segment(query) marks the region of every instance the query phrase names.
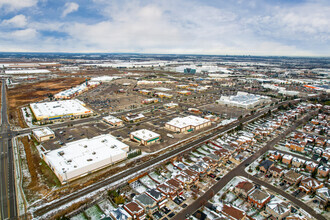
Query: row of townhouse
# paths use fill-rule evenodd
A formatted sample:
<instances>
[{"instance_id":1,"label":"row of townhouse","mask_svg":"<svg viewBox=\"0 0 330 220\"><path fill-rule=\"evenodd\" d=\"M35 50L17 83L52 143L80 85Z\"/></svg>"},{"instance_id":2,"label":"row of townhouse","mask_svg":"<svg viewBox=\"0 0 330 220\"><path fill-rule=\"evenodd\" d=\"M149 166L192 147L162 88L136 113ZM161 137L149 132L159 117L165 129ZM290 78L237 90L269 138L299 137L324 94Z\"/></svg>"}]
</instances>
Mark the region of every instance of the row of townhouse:
<instances>
[{"instance_id":1,"label":"row of townhouse","mask_svg":"<svg viewBox=\"0 0 330 220\"><path fill-rule=\"evenodd\" d=\"M121 219L120 217L128 216L128 218L122 218L127 219L139 220L145 218L147 214L151 214L160 208L164 207L168 200L169 199L174 200L178 196L183 194L184 190L195 184L199 181L199 177L210 172L219 165L222 157L225 157L231 153L227 150L215 145L212 145L215 149L210 155L199 158L199 160L193 164L186 164L181 160L172 161L171 164L177 168L178 172L170 178L163 181L161 181L153 176L148 174L148 178L149 178L156 183L156 187L147 189L145 192L134 197L132 201L126 204L122 207L114 210L110 214L113 219Z\"/></svg>"},{"instance_id":2,"label":"row of townhouse","mask_svg":"<svg viewBox=\"0 0 330 220\"><path fill-rule=\"evenodd\" d=\"M277 161L282 161L282 163L289 165L291 164L293 168L303 168L307 171L313 173L316 169L317 171L317 175L321 177L325 177L329 175L330 171L330 168L326 165L321 165L312 161L307 161L303 159L287 154L283 154L277 151L272 151L271 150L269 159L272 161L279 160ZM263 170L264 172L267 170Z\"/></svg>"}]
</instances>

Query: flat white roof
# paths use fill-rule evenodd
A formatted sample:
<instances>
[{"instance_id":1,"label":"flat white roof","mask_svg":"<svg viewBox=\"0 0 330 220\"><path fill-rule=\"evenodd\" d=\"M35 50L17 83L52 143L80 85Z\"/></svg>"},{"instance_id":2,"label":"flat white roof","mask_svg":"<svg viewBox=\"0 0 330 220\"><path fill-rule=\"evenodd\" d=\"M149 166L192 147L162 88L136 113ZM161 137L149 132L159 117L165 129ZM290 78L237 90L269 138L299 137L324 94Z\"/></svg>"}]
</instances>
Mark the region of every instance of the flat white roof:
<instances>
[{"instance_id":1,"label":"flat white roof","mask_svg":"<svg viewBox=\"0 0 330 220\"><path fill-rule=\"evenodd\" d=\"M52 73L48 70L42 69L26 69L24 70L6 70L5 73L8 74L26 74L41 73Z\"/></svg>"},{"instance_id":2,"label":"flat white roof","mask_svg":"<svg viewBox=\"0 0 330 220\"><path fill-rule=\"evenodd\" d=\"M198 126L208 122L210 122L210 120L202 118L195 116L191 115L189 116L183 117L179 117L175 118L168 122L166 123L168 124L175 127L179 128L183 128L189 126Z\"/></svg>"},{"instance_id":3,"label":"flat white roof","mask_svg":"<svg viewBox=\"0 0 330 220\"><path fill-rule=\"evenodd\" d=\"M141 113L137 114L127 114L126 117L127 120L135 120L140 119L146 117Z\"/></svg>"},{"instance_id":4,"label":"flat white roof","mask_svg":"<svg viewBox=\"0 0 330 220\"><path fill-rule=\"evenodd\" d=\"M165 91L171 91L172 89L161 87L156 87L158 88L154 88L154 90Z\"/></svg>"},{"instance_id":5,"label":"flat white roof","mask_svg":"<svg viewBox=\"0 0 330 220\"><path fill-rule=\"evenodd\" d=\"M163 105L166 106L170 106L168 107L174 106L178 106L178 103L167 103Z\"/></svg>"},{"instance_id":6,"label":"flat white roof","mask_svg":"<svg viewBox=\"0 0 330 220\"><path fill-rule=\"evenodd\" d=\"M122 120L111 115L104 117L103 119L111 123L117 123L122 122Z\"/></svg>"},{"instance_id":7,"label":"flat white roof","mask_svg":"<svg viewBox=\"0 0 330 220\"><path fill-rule=\"evenodd\" d=\"M42 128L34 129L33 132L36 136L41 137L50 135L54 135L54 132L48 127L44 127Z\"/></svg>"},{"instance_id":8,"label":"flat white roof","mask_svg":"<svg viewBox=\"0 0 330 220\"><path fill-rule=\"evenodd\" d=\"M140 129L142 130L138 130L130 133L132 134L132 135L140 139L145 141L159 137L160 137L160 135L152 131L145 129Z\"/></svg>"},{"instance_id":9,"label":"flat white roof","mask_svg":"<svg viewBox=\"0 0 330 220\"><path fill-rule=\"evenodd\" d=\"M92 113L92 111L84 106L84 103L76 99L72 99L74 100L67 100L50 102L40 103L34 103L30 104L30 106L34 113L36 117L50 117L67 115L72 114L72 115L77 114L83 114Z\"/></svg>"},{"instance_id":10,"label":"flat white roof","mask_svg":"<svg viewBox=\"0 0 330 220\"><path fill-rule=\"evenodd\" d=\"M62 147L58 149L45 153L45 156L54 168L60 173L70 172L95 164L108 158L115 158L129 151L129 146L121 142L111 135L109 134L105 134L89 139L85 138L80 140L68 143ZM109 159L109 165L111 162ZM90 170L86 170L87 173Z\"/></svg>"}]
</instances>

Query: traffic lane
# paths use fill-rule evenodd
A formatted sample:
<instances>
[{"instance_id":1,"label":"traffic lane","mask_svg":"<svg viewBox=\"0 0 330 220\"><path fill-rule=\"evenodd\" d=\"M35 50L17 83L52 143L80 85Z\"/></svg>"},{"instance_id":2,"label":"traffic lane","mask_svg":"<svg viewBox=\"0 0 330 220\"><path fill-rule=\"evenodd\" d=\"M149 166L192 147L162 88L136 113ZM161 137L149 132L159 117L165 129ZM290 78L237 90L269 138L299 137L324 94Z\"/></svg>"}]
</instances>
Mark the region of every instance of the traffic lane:
<instances>
[{"instance_id":1,"label":"traffic lane","mask_svg":"<svg viewBox=\"0 0 330 220\"><path fill-rule=\"evenodd\" d=\"M253 176L249 175L248 174L244 172L245 173L241 175L251 180L253 181L253 182L268 188L269 189L277 193L286 198L290 201L297 205L297 206L301 208L317 219L320 220L326 220L326 218L325 217L321 215L316 213L313 208L310 207L293 196L280 189Z\"/></svg>"},{"instance_id":2,"label":"traffic lane","mask_svg":"<svg viewBox=\"0 0 330 220\"><path fill-rule=\"evenodd\" d=\"M5 219L9 217L9 211L8 193L8 172L7 168L8 160L8 154L4 140L1 140L0 144L1 146L1 159L0 163L1 185L1 191L0 189L1 197L1 219Z\"/></svg>"},{"instance_id":3,"label":"traffic lane","mask_svg":"<svg viewBox=\"0 0 330 220\"><path fill-rule=\"evenodd\" d=\"M8 161L9 161L8 166L8 172L9 170L8 177L8 191L9 195L8 195L10 203L9 202L10 208L10 218L15 218L17 215L17 208L16 204L17 204L16 198L15 173L14 165L13 161L12 144L11 140L9 139L7 140L8 152Z\"/></svg>"}]
</instances>

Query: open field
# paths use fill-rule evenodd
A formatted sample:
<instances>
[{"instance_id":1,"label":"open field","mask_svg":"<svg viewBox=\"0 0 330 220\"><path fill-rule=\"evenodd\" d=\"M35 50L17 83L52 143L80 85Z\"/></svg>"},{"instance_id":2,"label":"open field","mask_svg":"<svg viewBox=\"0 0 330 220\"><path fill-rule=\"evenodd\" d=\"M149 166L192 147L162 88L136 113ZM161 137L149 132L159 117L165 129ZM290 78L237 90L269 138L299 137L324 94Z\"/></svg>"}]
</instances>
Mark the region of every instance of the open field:
<instances>
[{"instance_id":1,"label":"open field","mask_svg":"<svg viewBox=\"0 0 330 220\"><path fill-rule=\"evenodd\" d=\"M34 85L28 84L23 84L14 88L9 89L8 92L9 117L9 120L16 125L25 127L22 119L19 108L30 103L40 101L48 97L49 94L55 94L63 90L65 90L77 85L81 84L85 79L78 77L80 78L59 78L46 80L39 82L32 84Z\"/></svg>"}]
</instances>

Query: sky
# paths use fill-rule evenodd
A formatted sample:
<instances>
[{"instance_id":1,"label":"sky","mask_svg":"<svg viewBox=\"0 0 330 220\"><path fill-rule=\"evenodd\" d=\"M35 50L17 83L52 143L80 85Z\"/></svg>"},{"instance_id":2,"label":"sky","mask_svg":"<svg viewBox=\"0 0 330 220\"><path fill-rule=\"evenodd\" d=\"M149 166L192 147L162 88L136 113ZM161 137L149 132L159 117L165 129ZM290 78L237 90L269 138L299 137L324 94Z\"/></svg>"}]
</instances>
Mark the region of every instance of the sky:
<instances>
[{"instance_id":1,"label":"sky","mask_svg":"<svg viewBox=\"0 0 330 220\"><path fill-rule=\"evenodd\" d=\"M16 0L0 0L0 52L36 52L133 53L184 54L237 55L302 56L330 56L330 0L163 0Z\"/></svg>"}]
</instances>

